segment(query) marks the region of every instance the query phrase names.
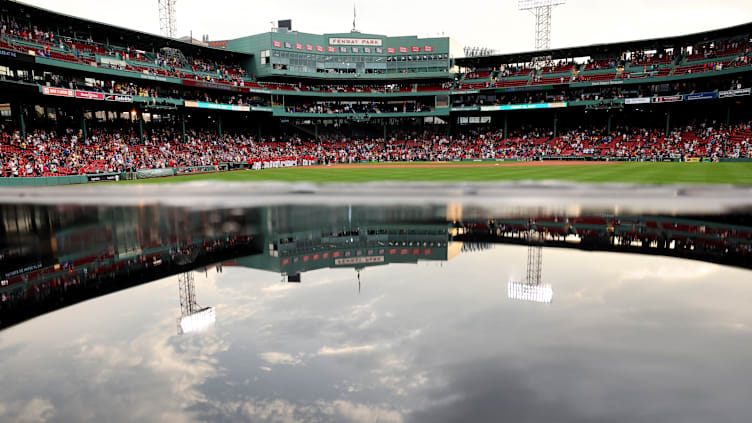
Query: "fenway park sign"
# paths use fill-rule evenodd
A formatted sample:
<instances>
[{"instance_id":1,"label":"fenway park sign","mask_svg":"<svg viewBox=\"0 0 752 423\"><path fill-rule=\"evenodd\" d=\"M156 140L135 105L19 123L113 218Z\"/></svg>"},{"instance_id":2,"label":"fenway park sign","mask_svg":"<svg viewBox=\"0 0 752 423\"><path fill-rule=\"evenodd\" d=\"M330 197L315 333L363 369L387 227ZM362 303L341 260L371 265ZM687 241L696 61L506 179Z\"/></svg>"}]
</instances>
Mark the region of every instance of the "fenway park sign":
<instances>
[{"instance_id":1,"label":"fenway park sign","mask_svg":"<svg viewBox=\"0 0 752 423\"><path fill-rule=\"evenodd\" d=\"M329 45L354 46L374 46L378 47L382 46L382 40L380 39L349 38L329 38Z\"/></svg>"}]
</instances>

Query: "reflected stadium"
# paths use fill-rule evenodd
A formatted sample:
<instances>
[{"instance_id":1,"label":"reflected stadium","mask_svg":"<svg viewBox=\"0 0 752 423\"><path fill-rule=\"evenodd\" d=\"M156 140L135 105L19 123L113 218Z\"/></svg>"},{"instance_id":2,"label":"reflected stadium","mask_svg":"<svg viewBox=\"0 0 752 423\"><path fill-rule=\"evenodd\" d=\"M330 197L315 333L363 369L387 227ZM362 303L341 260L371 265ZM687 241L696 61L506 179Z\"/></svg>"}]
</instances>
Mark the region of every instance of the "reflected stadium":
<instances>
[{"instance_id":1,"label":"reflected stadium","mask_svg":"<svg viewBox=\"0 0 752 423\"><path fill-rule=\"evenodd\" d=\"M129 421L140 414L150 420L223 421L357 421L424 422L494 419L502 409L530 422L555 412L564 421L632 421L647 396L658 400L639 415L685 421L707 415L731 422L744 415L750 390L743 369L752 347L745 341L752 319L744 300L750 293L752 230L748 213L713 215L506 212L458 203L428 205L281 205L215 209L160 205L118 206L3 204L0 350L6 358L0 376L17 388L2 400L4 416L14 419L31 410L64 421L90 420Z\"/></svg>"},{"instance_id":2,"label":"reflected stadium","mask_svg":"<svg viewBox=\"0 0 752 423\"><path fill-rule=\"evenodd\" d=\"M2 326L8 325L70 304L173 275L181 275L179 294L182 317L209 311L198 306L191 277L184 276L192 271L211 268L242 267L277 274L282 283L303 283L305 273L329 269L352 269L359 286L362 273L373 267L426 262L446 263L458 256L484 251L498 245L518 246L527 250L527 258L518 262L520 279L508 281L509 297L540 302L552 302L553 286L542 281L543 249L573 249L581 251L665 256L745 268L752 268L752 224L748 215L694 216L596 214L572 216L565 215L487 214L477 208L464 218L461 206L289 206L205 210L176 207L2 205L2 249Z\"/></svg>"}]
</instances>

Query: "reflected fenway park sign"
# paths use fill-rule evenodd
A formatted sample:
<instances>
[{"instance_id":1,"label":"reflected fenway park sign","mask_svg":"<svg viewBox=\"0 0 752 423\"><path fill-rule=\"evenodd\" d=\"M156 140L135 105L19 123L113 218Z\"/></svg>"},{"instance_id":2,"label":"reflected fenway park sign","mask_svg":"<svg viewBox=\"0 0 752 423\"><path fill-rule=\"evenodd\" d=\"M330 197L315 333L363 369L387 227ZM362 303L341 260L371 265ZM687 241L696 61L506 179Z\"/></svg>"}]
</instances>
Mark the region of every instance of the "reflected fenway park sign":
<instances>
[{"instance_id":1,"label":"reflected fenway park sign","mask_svg":"<svg viewBox=\"0 0 752 423\"><path fill-rule=\"evenodd\" d=\"M382 40L380 39L349 38L329 38L329 45L355 46L375 46L379 47L382 46Z\"/></svg>"}]
</instances>

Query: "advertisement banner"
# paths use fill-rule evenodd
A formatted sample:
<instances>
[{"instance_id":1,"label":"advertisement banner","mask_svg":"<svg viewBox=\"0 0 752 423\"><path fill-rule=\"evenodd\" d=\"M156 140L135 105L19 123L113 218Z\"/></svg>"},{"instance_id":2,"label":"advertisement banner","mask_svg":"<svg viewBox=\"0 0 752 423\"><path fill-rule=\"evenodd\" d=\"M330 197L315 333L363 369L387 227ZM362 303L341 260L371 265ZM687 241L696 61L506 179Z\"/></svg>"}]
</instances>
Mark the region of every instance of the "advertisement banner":
<instances>
[{"instance_id":1,"label":"advertisement banner","mask_svg":"<svg viewBox=\"0 0 752 423\"><path fill-rule=\"evenodd\" d=\"M115 181L119 181L119 174L102 174L98 175L94 174L91 174L87 175L87 182L94 182Z\"/></svg>"},{"instance_id":2,"label":"advertisement banner","mask_svg":"<svg viewBox=\"0 0 752 423\"><path fill-rule=\"evenodd\" d=\"M397 52L395 48L387 48L387 53L392 54L396 53Z\"/></svg>"},{"instance_id":3,"label":"advertisement banner","mask_svg":"<svg viewBox=\"0 0 752 423\"><path fill-rule=\"evenodd\" d=\"M568 102L558 102L554 103L539 103L527 104L505 105L483 106L479 107L481 111L500 111L523 110L541 109L560 108L564 108L568 106Z\"/></svg>"},{"instance_id":4,"label":"advertisement banner","mask_svg":"<svg viewBox=\"0 0 752 423\"><path fill-rule=\"evenodd\" d=\"M352 47L352 52L355 53L359 53L359 48L357 47Z\"/></svg>"},{"instance_id":5,"label":"advertisement banner","mask_svg":"<svg viewBox=\"0 0 752 423\"><path fill-rule=\"evenodd\" d=\"M718 94L714 92L705 92L707 93L702 93L688 94L684 96L684 100L686 101L701 100L712 99L716 99L718 96Z\"/></svg>"},{"instance_id":6,"label":"advertisement banner","mask_svg":"<svg viewBox=\"0 0 752 423\"><path fill-rule=\"evenodd\" d=\"M421 52L421 47L415 46L411 46L411 52L416 53Z\"/></svg>"},{"instance_id":7,"label":"advertisement banner","mask_svg":"<svg viewBox=\"0 0 752 423\"><path fill-rule=\"evenodd\" d=\"M104 95L104 100L108 101L126 103L132 103L133 101L133 97L129 95L109 94Z\"/></svg>"},{"instance_id":8,"label":"advertisement banner","mask_svg":"<svg viewBox=\"0 0 752 423\"><path fill-rule=\"evenodd\" d=\"M0 57L12 58L23 62L30 63L34 63L34 58L30 55L0 48Z\"/></svg>"},{"instance_id":9,"label":"advertisement banner","mask_svg":"<svg viewBox=\"0 0 752 423\"><path fill-rule=\"evenodd\" d=\"M409 51L407 47L399 47L399 52L402 53L408 53L408 51Z\"/></svg>"},{"instance_id":10,"label":"advertisement banner","mask_svg":"<svg viewBox=\"0 0 752 423\"><path fill-rule=\"evenodd\" d=\"M324 52L324 47L323 47L319 45L316 46L316 51L319 52Z\"/></svg>"},{"instance_id":11,"label":"advertisement banner","mask_svg":"<svg viewBox=\"0 0 752 423\"><path fill-rule=\"evenodd\" d=\"M289 49L293 47L291 43L289 42L285 42L284 45L284 47Z\"/></svg>"},{"instance_id":12,"label":"advertisement banner","mask_svg":"<svg viewBox=\"0 0 752 423\"><path fill-rule=\"evenodd\" d=\"M361 46L382 46L382 39L373 39L351 38L329 38L329 45L338 45Z\"/></svg>"},{"instance_id":13,"label":"advertisement banner","mask_svg":"<svg viewBox=\"0 0 752 423\"><path fill-rule=\"evenodd\" d=\"M725 98L750 95L752 89L748 88L744 88L746 89L740 89L724 91L721 91L717 94L719 94L719 98Z\"/></svg>"},{"instance_id":14,"label":"advertisement banner","mask_svg":"<svg viewBox=\"0 0 752 423\"><path fill-rule=\"evenodd\" d=\"M299 50L303 50L304 48L304 46L303 45L299 43L295 43L295 49Z\"/></svg>"},{"instance_id":15,"label":"advertisement banner","mask_svg":"<svg viewBox=\"0 0 752 423\"><path fill-rule=\"evenodd\" d=\"M349 50L345 47L340 47L340 52L343 53L347 53L348 51Z\"/></svg>"},{"instance_id":16,"label":"advertisement banner","mask_svg":"<svg viewBox=\"0 0 752 423\"><path fill-rule=\"evenodd\" d=\"M184 103L185 107L216 110L233 111L250 112L250 106L244 105L236 105L222 104L210 103L198 101L185 101Z\"/></svg>"},{"instance_id":17,"label":"advertisement banner","mask_svg":"<svg viewBox=\"0 0 752 423\"><path fill-rule=\"evenodd\" d=\"M683 100L683 96L679 95L675 95L671 96L655 97L652 100L653 103L665 103L676 102L680 102Z\"/></svg>"},{"instance_id":18,"label":"advertisement banner","mask_svg":"<svg viewBox=\"0 0 752 423\"><path fill-rule=\"evenodd\" d=\"M281 48L282 46L282 42L278 41L273 41L273 47Z\"/></svg>"},{"instance_id":19,"label":"advertisement banner","mask_svg":"<svg viewBox=\"0 0 752 423\"><path fill-rule=\"evenodd\" d=\"M104 100L104 94L95 92L81 91L77 90L75 93L75 97L80 99L95 100Z\"/></svg>"},{"instance_id":20,"label":"advertisement banner","mask_svg":"<svg viewBox=\"0 0 752 423\"><path fill-rule=\"evenodd\" d=\"M327 52L332 53L336 53L337 51L336 47L332 47L331 46L327 47Z\"/></svg>"},{"instance_id":21,"label":"advertisement banner","mask_svg":"<svg viewBox=\"0 0 752 423\"><path fill-rule=\"evenodd\" d=\"M363 49L364 53L370 53L372 52L370 47L364 47Z\"/></svg>"},{"instance_id":22,"label":"advertisement banner","mask_svg":"<svg viewBox=\"0 0 752 423\"><path fill-rule=\"evenodd\" d=\"M306 44L306 50L309 51L313 51L314 49L314 47L312 45L308 44Z\"/></svg>"},{"instance_id":23,"label":"advertisement banner","mask_svg":"<svg viewBox=\"0 0 752 423\"><path fill-rule=\"evenodd\" d=\"M640 98L631 98L625 99L625 104L630 105L644 104L648 104L652 102L650 97L642 97Z\"/></svg>"},{"instance_id":24,"label":"advertisement banner","mask_svg":"<svg viewBox=\"0 0 752 423\"><path fill-rule=\"evenodd\" d=\"M374 257L358 257L338 259L335 260L335 265L338 266L350 265L361 264L366 264L385 263L385 256L376 256Z\"/></svg>"},{"instance_id":25,"label":"advertisement banner","mask_svg":"<svg viewBox=\"0 0 752 423\"><path fill-rule=\"evenodd\" d=\"M51 87L42 87L42 92L44 95L48 95L66 97L71 97L71 98L75 96L75 91L70 89L59 88Z\"/></svg>"},{"instance_id":26,"label":"advertisement banner","mask_svg":"<svg viewBox=\"0 0 752 423\"><path fill-rule=\"evenodd\" d=\"M378 47L374 50L376 50L376 53L383 54L384 52L383 48Z\"/></svg>"},{"instance_id":27,"label":"advertisement banner","mask_svg":"<svg viewBox=\"0 0 752 423\"><path fill-rule=\"evenodd\" d=\"M435 49L431 46L424 46L423 48L425 52L433 52L434 50Z\"/></svg>"}]
</instances>

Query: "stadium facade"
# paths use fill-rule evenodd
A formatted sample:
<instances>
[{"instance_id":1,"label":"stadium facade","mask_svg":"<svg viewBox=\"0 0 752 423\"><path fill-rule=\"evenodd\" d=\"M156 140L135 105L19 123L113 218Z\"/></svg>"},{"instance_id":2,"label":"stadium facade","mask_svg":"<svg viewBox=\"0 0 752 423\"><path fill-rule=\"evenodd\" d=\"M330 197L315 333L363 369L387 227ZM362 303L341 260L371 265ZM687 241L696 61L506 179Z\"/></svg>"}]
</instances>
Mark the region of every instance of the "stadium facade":
<instances>
[{"instance_id":1,"label":"stadium facade","mask_svg":"<svg viewBox=\"0 0 752 423\"><path fill-rule=\"evenodd\" d=\"M394 133L407 138L426 133L457 137L484 131L496 131L501 139L534 137L553 139L570 130L599 130L606 134L635 127L669 133L685 126L696 128L752 122L750 95L752 86L752 23L690 35L542 51L462 58L460 46L450 38L391 37L356 32L315 35L285 29L229 40L200 42L175 40L64 15L14 1L5 1L0 12L3 23L0 39L0 114L5 133L16 131L23 137L34 130L76 133L86 140L92 128L119 128L143 141L157 130L168 131L181 141L192 131L217 134L242 133L260 138L293 136L315 141L324 138L390 138ZM556 148L556 156L566 157L582 152L570 147ZM737 158L749 158L749 147L735 150ZM709 156L705 148L694 154ZM95 162L87 167L100 171Z\"/></svg>"}]
</instances>

